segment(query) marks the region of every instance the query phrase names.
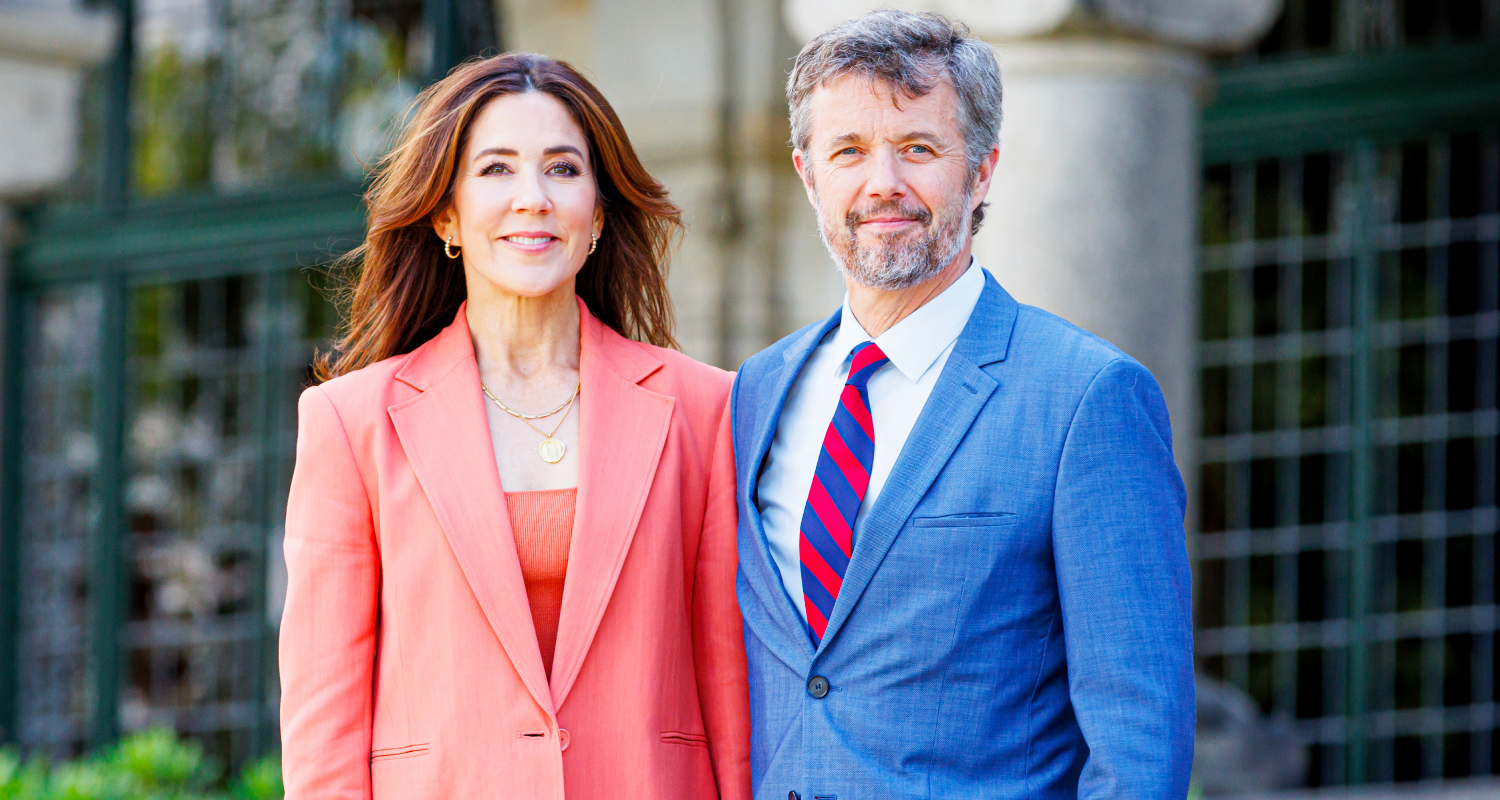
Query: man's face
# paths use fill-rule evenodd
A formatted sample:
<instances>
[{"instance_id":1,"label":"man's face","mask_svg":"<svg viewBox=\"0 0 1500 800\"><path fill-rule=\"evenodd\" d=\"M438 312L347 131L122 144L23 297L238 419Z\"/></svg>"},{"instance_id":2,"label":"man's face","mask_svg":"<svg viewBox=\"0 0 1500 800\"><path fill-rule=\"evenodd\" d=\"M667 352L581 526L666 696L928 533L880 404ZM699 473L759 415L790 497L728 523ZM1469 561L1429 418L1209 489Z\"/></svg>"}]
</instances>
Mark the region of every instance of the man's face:
<instances>
[{"instance_id":1,"label":"man's face","mask_svg":"<svg viewBox=\"0 0 1500 800\"><path fill-rule=\"evenodd\" d=\"M958 120L958 97L945 81L918 99L893 94L887 86L860 76L845 76L818 87L812 94L807 148L794 151L795 163L817 213L824 242L845 276L863 285L886 290L907 288L933 277L962 253L968 242L970 214L986 195L997 151L992 151L976 171L969 170Z\"/></svg>"}]
</instances>

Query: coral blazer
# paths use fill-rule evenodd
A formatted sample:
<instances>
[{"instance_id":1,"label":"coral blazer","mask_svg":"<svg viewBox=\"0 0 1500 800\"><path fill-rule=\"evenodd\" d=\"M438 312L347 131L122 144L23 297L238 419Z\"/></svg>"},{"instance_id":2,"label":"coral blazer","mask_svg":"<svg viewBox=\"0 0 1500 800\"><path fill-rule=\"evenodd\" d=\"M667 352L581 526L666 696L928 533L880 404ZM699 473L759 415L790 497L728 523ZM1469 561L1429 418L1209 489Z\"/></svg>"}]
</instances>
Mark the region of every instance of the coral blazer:
<instances>
[{"instance_id":1,"label":"coral blazer","mask_svg":"<svg viewBox=\"0 0 1500 800\"><path fill-rule=\"evenodd\" d=\"M486 421L479 376L463 307L449 327L419 348L304 391L300 401L296 465L288 504L285 550L289 581L280 638L283 765L287 799L457 800L472 798L749 798L749 720L744 643L734 587L736 564L733 452L726 408L732 376L672 351L627 340L595 319L581 303L579 487L553 671L545 676Z\"/></svg>"}]
</instances>

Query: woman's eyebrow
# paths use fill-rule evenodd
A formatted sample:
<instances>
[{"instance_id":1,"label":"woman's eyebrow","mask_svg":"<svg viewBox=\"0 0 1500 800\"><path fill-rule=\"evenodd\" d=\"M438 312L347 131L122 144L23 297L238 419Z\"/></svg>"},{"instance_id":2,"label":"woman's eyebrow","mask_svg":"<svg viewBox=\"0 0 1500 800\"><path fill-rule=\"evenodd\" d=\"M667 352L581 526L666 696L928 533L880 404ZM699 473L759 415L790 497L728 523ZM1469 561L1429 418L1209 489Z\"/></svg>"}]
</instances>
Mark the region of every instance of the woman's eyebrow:
<instances>
[{"instance_id":1,"label":"woman's eyebrow","mask_svg":"<svg viewBox=\"0 0 1500 800\"><path fill-rule=\"evenodd\" d=\"M558 145L544 149L543 155L547 156L565 153L572 154L582 158L583 154L578 148L571 145ZM490 147L475 154L476 158L492 155L515 157L519 155L518 151L512 148L502 148Z\"/></svg>"}]
</instances>

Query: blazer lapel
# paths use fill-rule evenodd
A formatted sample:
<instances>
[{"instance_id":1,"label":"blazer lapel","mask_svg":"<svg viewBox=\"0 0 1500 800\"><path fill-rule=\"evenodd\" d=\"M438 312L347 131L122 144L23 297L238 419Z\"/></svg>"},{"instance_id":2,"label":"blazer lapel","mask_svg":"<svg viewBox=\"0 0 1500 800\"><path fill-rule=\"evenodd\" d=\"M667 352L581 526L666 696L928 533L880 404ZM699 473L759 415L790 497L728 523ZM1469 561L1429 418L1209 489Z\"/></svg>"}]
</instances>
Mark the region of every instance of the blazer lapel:
<instances>
[{"instance_id":1,"label":"blazer lapel","mask_svg":"<svg viewBox=\"0 0 1500 800\"><path fill-rule=\"evenodd\" d=\"M812 642L800 612L787 592L779 570L771 554L756 500L761 469L772 443L791 388L810 356L829 331L838 325L841 318L841 309L787 348L781 368L765 376L764 383L772 388L757 397L769 402L770 408L757 417L756 428L750 432L754 448L748 474L743 482L744 494L740 499L742 508L746 509L750 530L754 540L756 558L742 559L740 568L748 573L749 583L758 596L762 607L769 610L786 634L785 639L796 643L798 659L792 659L785 653L781 656L790 663L806 660L812 653Z\"/></svg>"},{"instance_id":2,"label":"blazer lapel","mask_svg":"<svg viewBox=\"0 0 1500 800\"><path fill-rule=\"evenodd\" d=\"M894 465L892 471L856 536L852 556L818 653L826 649L842 627L894 541L906 525L908 518L944 467L1000 382L981 368L1005 358L1019 306L986 271L986 285L927 402Z\"/></svg>"},{"instance_id":3,"label":"blazer lapel","mask_svg":"<svg viewBox=\"0 0 1500 800\"><path fill-rule=\"evenodd\" d=\"M575 681L606 608L634 536L670 430L675 399L651 391L637 384L663 365L644 348L618 334L591 316L580 300L581 319L579 489L551 680L553 702L560 708Z\"/></svg>"},{"instance_id":4,"label":"blazer lapel","mask_svg":"<svg viewBox=\"0 0 1500 800\"><path fill-rule=\"evenodd\" d=\"M481 397L479 375L466 322L465 307L461 307L453 323L414 353L395 377L421 391L417 397L387 409L405 452L485 616L536 702L550 715L556 711L545 676Z\"/></svg>"}]
</instances>

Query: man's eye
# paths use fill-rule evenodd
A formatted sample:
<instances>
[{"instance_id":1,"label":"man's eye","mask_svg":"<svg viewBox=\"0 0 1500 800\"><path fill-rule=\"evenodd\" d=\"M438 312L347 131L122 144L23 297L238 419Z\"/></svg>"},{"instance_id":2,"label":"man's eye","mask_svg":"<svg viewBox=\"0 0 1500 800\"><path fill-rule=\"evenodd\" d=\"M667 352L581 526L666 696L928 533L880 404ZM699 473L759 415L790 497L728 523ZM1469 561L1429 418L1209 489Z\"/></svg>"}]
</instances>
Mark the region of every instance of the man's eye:
<instances>
[{"instance_id":1,"label":"man's eye","mask_svg":"<svg viewBox=\"0 0 1500 800\"><path fill-rule=\"evenodd\" d=\"M851 156L859 154L857 148L849 147L840 151L835 155L842 156Z\"/></svg>"},{"instance_id":2,"label":"man's eye","mask_svg":"<svg viewBox=\"0 0 1500 800\"><path fill-rule=\"evenodd\" d=\"M932 150L926 146L922 145L915 145L910 148L910 152L921 155L925 155L932 154Z\"/></svg>"}]
</instances>

